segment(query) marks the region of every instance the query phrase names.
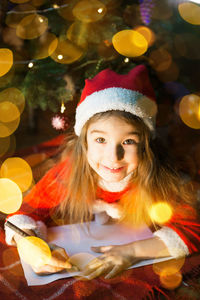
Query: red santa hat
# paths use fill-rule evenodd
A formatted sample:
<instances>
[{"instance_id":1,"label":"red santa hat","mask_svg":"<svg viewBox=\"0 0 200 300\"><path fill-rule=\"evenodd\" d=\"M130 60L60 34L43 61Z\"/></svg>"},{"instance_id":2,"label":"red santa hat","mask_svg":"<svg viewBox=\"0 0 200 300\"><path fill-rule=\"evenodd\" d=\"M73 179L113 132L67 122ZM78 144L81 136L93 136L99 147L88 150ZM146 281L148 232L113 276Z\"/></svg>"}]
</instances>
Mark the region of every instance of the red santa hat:
<instances>
[{"instance_id":1,"label":"red santa hat","mask_svg":"<svg viewBox=\"0 0 200 300\"><path fill-rule=\"evenodd\" d=\"M74 129L77 136L79 136L84 125L91 117L98 113L114 110L125 111L137 116L141 118L149 128L152 131L154 131L155 119L157 111L157 107L155 99L155 94L149 79L147 68L143 65L138 65L127 74L120 75L109 69L106 69L97 74L94 78L86 80L84 89L83 89L80 101L77 106L75 124Z\"/></svg>"}]
</instances>

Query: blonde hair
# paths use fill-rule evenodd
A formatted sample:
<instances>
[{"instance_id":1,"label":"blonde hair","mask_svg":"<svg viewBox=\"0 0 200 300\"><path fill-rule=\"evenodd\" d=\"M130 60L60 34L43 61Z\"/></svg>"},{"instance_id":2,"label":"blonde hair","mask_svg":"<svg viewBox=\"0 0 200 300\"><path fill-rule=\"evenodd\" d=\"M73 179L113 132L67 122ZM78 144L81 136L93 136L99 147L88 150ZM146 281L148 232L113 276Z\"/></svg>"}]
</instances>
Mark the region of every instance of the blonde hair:
<instances>
[{"instance_id":1,"label":"blonde hair","mask_svg":"<svg viewBox=\"0 0 200 300\"><path fill-rule=\"evenodd\" d=\"M62 218L66 218L71 223L89 221L92 219L92 205L96 195L96 189L98 180L97 175L90 166L87 160L87 130L90 124L102 118L107 118L114 115L133 125L138 130L140 138L138 149L139 164L137 169L132 176L130 185L130 189L120 200L119 204L122 210L122 216L121 220L130 222L136 225L146 222L147 224L151 223L149 212L151 205L159 201L165 201L172 204L174 208L181 201L189 202L189 195L178 174L171 165L171 162L168 156L156 139L152 139L151 132L142 120L138 117L126 112L118 111L106 111L108 112L99 113L95 115L87 122L83 128L80 136L78 137L73 134L66 139L66 146L62 154L62 160L69 156L69 166L62 172L66 172L66 177L65 184L67 193L57 209Z\"/></svg>"}]
</instances>

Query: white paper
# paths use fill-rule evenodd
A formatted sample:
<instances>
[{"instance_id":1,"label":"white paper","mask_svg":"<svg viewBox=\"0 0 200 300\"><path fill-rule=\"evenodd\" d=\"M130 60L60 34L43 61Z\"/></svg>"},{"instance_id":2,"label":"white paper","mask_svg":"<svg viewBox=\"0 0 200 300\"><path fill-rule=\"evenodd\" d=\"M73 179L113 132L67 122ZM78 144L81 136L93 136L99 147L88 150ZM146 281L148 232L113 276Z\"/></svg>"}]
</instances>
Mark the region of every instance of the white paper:
<instances>
[{"instance_id":1,"label":"white paper","mask_svg":"<svg viewBox=\"0 0 200 300\"><path fill-rule=\"evenodd\" d=\"M87 232L87 228L79 224L68 225L48 228L48 242L52 243L64 248L70 257L70 260L82 270L86 264L94 258L102 254L93 252L90 248L92 246L103 246L124 244L138 240L146 239L153 237L152 233L148 227L144 226L139 229L135 229L121 224L101 225L95 222L91 222L90 227L90 233ZM61 278L65 278L79 275L81 272L77 272L69 273L71 272L53 274L44 276L39 276L34 273L29 265L22 261L24 272L28 285L43 285ZM132 268L154 263L155 259L150 260L144 260L132 266ZM171 257L159 259L155 261L162 261L167 259L171 259Z\"/></svg>"}]
</instances>

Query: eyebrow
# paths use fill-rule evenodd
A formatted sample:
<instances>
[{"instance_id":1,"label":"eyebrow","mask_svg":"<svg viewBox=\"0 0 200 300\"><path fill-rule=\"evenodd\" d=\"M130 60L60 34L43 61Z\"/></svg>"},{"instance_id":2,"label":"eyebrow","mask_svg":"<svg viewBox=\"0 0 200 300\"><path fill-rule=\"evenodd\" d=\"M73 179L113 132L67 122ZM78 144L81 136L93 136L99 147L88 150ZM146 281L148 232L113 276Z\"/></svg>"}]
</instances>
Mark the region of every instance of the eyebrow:
<instances>
[{"instance_id":1,"label":"eyebrow","mask_svg":"<svg viewBox=\"0 0 200 300\"><path fill-rule=\"evenodd\" d=\"M93 130L89 133L93 134L94 133L107 134L107 132L99 130ZM134 131L126 133L126 135L135 135L139 136L139 132Z\"/></svg>"}]
</instances>

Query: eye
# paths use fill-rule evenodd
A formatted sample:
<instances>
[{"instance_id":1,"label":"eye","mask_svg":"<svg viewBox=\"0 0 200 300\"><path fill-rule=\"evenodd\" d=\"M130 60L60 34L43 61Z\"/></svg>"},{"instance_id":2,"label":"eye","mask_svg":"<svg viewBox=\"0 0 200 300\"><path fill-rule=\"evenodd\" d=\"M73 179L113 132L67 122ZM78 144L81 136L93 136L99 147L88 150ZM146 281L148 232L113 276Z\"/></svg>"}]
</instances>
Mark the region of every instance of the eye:
<instances>
[{"instance_id":1,"label":"eye","mask_svg":"<svg viewBox=\"0 0 200 300\"><path fill-rule=\"evenodd\" d=\"M105 139L101 137L100 137L96 139L97 143L105 143Z\"/></svg>"},{"instance_id":2,"label":"eye","mask_svg":"<svg viewBox=\"0 0 200 300\"><path fill-rule=\"evenodd\" d=\"M123 144L127 145L131 145L134 144L134 145L138 143L133 139L128 139L124 141Z\"/></svg>"}]
</instances>

